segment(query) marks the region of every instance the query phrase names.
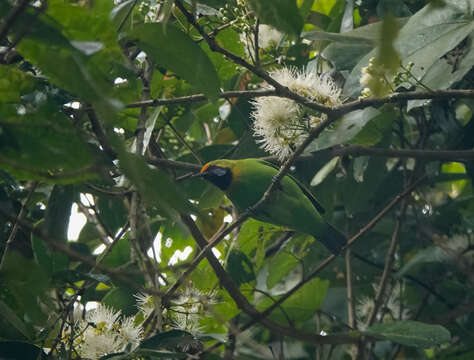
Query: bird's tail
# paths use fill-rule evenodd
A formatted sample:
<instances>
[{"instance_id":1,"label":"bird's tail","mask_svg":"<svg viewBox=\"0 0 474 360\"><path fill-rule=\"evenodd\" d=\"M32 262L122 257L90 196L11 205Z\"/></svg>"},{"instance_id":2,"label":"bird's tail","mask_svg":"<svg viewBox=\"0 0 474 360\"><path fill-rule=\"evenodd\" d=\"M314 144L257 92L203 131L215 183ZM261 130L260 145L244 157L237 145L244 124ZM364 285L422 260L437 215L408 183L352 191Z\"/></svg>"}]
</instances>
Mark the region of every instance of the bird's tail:
<instances>
[{"instance_id":1,"label":"bird's tail","mask_svg":"<svg viewBox=\"0 0 474 360\"><path fill-rule=\"evenodd\" d=\"M330 250L333 254L338 255L347 242L346 236L332 226L330 224L326 223L321 236L319 240Z\"/></svg>"}]
</instances>

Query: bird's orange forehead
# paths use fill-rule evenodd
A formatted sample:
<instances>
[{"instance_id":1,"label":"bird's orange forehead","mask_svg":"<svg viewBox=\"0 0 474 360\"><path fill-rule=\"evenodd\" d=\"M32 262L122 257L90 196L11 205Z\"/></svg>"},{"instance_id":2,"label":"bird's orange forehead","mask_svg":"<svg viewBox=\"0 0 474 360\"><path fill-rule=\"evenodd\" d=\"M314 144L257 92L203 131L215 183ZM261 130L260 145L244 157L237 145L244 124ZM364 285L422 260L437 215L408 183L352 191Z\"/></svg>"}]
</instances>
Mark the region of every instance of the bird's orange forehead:
<instances>
[{"instance_id":1,"label":"bird's orange forehead","mask_svg":"<svg viewBox=\"0 0 474 360\"><path fill-rule=\"evenodd\" d=\"M209 168L210 164L211 163L208 163L206 164L202 167L200 171L201 173L204 172Z\"/></svg>"}]
</instances>

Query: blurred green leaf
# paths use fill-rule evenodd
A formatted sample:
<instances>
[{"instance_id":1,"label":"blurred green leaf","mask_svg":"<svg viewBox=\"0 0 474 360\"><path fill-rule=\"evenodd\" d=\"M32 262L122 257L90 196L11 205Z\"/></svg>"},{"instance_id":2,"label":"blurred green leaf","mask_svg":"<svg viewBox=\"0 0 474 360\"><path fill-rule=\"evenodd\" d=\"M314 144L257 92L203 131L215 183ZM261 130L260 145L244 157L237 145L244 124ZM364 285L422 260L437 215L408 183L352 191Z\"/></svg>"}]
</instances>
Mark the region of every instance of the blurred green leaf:
<instances>
[{"instance_id":1,"label":"blurred green leaf","mask_svg":"<svg viewBox=\"0 0 474 360\"><path fill-rule=\"evenodd\" d=\"M255 12L256 12L262 23L271 25L282 32L294 35L299 35L303 25L303 20L297 8L295 0L249 0L250 5Z\"/></svg>"},{"instance_id":2,"label":"blurred green leaf","mask_svg":"<svg viewBox=\"0 0 474 360\"><path fill-rule=\"evenodd\" d=\"M42 300L46 300L47 292L50 286L50 280L40 266L33 261L25 258L16 251L11 251L5 259L0 274L0 281L2 285L0 288L0 299L17 313L18 317L27 320L28 322L43 326L47 318L46 309Z\"/></svg>"},{"instance_id":3,"label":"blurred green leaf","mask_svg":"<svg viewBox=\"0 0 474 360\"><path fill-rule=\"evenodd\" d=\"M69 183L92 178L97 176L91 148L73 126L70 119L63 114L57 111L57 107L51 104L46 104L33 113L21 115L0 107L0 150L0 167L10 172L20 179L35 179L58 183Z\"/></svg>"},{"instance_id":4,"label":"blurred green leaf","mask_svg":"<svg viewBox=\"0 0 474 360\"><path fill-rule=\"evenodd\" d=\"M119 228L125 225L127 220L127 210L124 204L123 199L117 196L101 196L98 198L97 207L99 212L98 215L105 226L112 234L116 234Z\"/></svg>"},{"instance_id":5,"label":"blurred green leaf","mask_svg":"<svg viewBox=\"0 0 474 360\"><path fill-rule=\"evenodd\" d=\"M176 212L187 213L193 211L193 207L185 198L177 186L162 170L150 168L142 158L130 153L123 152L119 155L120 163L120 167L129 180L135 185L142 196L144 200L160 209L164 215L177 219L178 213Z\"/></svg>"},{"instance_id":6,"label":"blurred green leaf","mask_svg":"<svg viewBox=\"0 0 474 360\"><path fill-rule=\"evenodd\" d=\"M138 41L138 46L146 52L154 62L163 66L181 76L198 90L203 92L214 101L217 97L220 81L216 71L208 56L201 49L189 36L170 24L163 28L162 24L152 23L137 26L129 35L130 39ZM168 46L173 43L176 46Z\"/></svg>"},{"instance_id":7,"label":"blurred green leaf","mask_svg":"<svg viewBox=\"0 0 474 360\"><path fill-rule=\"evenodd\" d=\"M27 339L32 339L33 335L32 329L28 328L27 326L17 315L9 306L0 300L0 312L6 321L12 326L16 329ZM2 351L0 347L0 356L2 355Z\"/></svg>"},{"instance_id":8,"label":"blurred green leaf","mask_svg":"<svg viewBox=\"0 0 474 360\"><path fill-rule=\"evenodd\" d=\"M411 61L415 64L411 72L417 78L422 78L428 69L432 66L434 62L456 46L474 30L474 21L467 16L468 6L466 2L462 0L450 0L448 6L441 8L437 8L429 4L412 16L408 21L401 29L398 37L394 44L395 48L399 53L404 65ZM353 68L350 75L347 79L344 89L344 93L348 96L354 97L358 94L362 87L359 82L362 67L367 66L369 59L376 56L378 50L375 49L362 58L358 64Z\"/></svg>"},{"instance_id":9,"label":"blurred green leaf","mask_svg":"<svg viewBox=\"0 0 474 360\"><path fill-rule=\"evenodd\" d=\"M321 308L323 300L329 287L329 281L315 278L308 282L296 292L292 295L279 307L274 310L270 316L273 319L280 322L285 323L289 320L292 321L302 321L310 319L317 310ZM263 311L268 307L272 305L273 301L279 299L275 296L273 300L267 297L257 304L257 310Z\"/></svg>"},{"instance_id":10,"label":"blurred green leaf","mask_svg":"<svg viewBox=\"0 0 474 360\"><path fill-rule=\"evenodd\" d=\"M286 275L296 266L299 264L299 259L288 251L289 250L285 247L272 258L269 263L267 282L267 286L270 290L273 287Z\"/></svg>"},{"instance_id":11,"label":"blurred green leaf","mask_svg":"<svg viewBox=\"0 0 474 360\"><path fill-rule=\"evenodd\" d=\"M228 256L226 266L226 270L236 284L238 286L255 280L255 275L252 264L248 257L242 252L237 250L232 250Z\"/></svg>"},{"instance_id":12,"label":"blurred green leaf","mask_svg":"<svg viewBox=\"0 0 474 360\"><path fill-rule=\"evenodd\" d=\"M128 263L131 258L130 252L131 253L129 240L125 237L122 237L113 247L111 251L107 254L102 262L103 265L107 267L114 268L121 266Z\"/></svg>"},{"instance_id":13,"label":"blurred green leaf","mask_svg":"<svg viewBox=\"0 0 474 360\"><path fill-rule=\"evenodd\" d=\"M428 264L435 264L444 262L449 261L450 257L444 250L439 247L435 246L430 246L419 251L407 262L403 266L397 273L397 277L401 278L402 277L407 274L417 273L421 267L421 269Z\"/></svg>"},{"instance_id":14,"label":"blurred green leaf","mask_svg":"<svg viewBox=\"0 0 474 360\"><path fill-rule=\"evenodd\" d=\"M133 290L129 288L118 287L112 289L106 294L102 300L103 304L111 307L118 311L120 310L124 316L130 316L136 313L139 310L136 306L136 301Z\"/></svg>"},{"instance_id":15,"label":"blurred green leaf","mask_svg":"<svg viewBox=\"0 0 474 360\"><path fill-rule=\"evenodd\" d=\"M327 130L329 129L324 130L322 134L313 142L307 147L306 152L310 152L324 149L329 147L347 142L353 139L369 121L372 121L377 118L380 113L379 110L369 107L362 110L357 110L345 115L339 120L336 123L333 129Z\"/></svg>"},{"instance_id":16,"label":"blurred green leaf","mask_svg":"<svg viewBox=\"0 0 474 360\"><path fill-rule=\"evenodd\" d=\"M442 326L438 325L431 325L415 321L406 320L404 321L395 321L387 323L376 324L361 333L381 339L389 340L402 345L425 348L446 343L451 340L450 332Z\"/></svg>"}]
</instances>

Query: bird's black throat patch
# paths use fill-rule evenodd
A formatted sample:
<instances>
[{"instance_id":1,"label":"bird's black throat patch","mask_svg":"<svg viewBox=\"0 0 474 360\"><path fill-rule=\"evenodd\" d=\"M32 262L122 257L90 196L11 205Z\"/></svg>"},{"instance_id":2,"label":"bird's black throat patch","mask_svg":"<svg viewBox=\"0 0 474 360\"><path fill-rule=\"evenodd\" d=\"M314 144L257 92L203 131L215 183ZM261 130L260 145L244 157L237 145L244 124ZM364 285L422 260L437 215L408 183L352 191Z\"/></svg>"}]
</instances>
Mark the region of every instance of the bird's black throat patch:
<instances>
[{"instance_id":1,"label":"bird's black throat patch","mask_svg":"<svg viewBox=\"0 0 474 360\"><path fill-rule=\"evenodd\" d=\"M232 174L231 169L217 166L211 165L204 171L203 177L210 182L224 191L230 187L232 180Z\"/></svg>"}]
</instances>

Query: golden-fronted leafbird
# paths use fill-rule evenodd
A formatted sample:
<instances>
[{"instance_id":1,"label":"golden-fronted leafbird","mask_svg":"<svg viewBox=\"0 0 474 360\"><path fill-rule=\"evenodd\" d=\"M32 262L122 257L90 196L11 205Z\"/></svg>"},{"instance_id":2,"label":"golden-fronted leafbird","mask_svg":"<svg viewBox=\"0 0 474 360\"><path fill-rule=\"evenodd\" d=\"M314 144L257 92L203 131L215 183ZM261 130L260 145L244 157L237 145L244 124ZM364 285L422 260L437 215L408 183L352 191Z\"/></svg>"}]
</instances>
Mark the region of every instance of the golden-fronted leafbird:
<instances>
[{"instance_id":1,"label":"golden-fronted leafbird","mask_svg":"<svg viewBox=\"0 0 474 360\"><path fill-rule=\"evenodd\" d=\"M290 175L286 174L271 194L269 199L251 213L251 217L261 221L290 228L297 231L311 235L317 240L322 242L332 253L338 254L347 241L345 236L325 221L322 216L324 209L310 192L300 182ZM197 176L201 176L222 190L232 202L239 212L243 212L258 202L262 197L278 171L272 164L258 159L248 159L236 160L219 159L210 162L203 166L200 172Z\"/></svg>"}]
</instances>

